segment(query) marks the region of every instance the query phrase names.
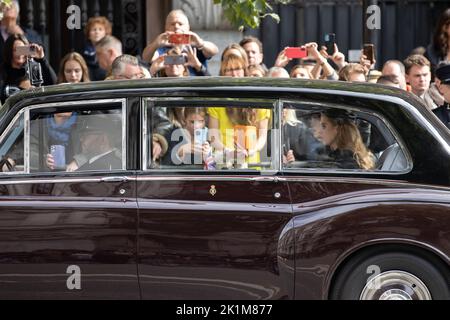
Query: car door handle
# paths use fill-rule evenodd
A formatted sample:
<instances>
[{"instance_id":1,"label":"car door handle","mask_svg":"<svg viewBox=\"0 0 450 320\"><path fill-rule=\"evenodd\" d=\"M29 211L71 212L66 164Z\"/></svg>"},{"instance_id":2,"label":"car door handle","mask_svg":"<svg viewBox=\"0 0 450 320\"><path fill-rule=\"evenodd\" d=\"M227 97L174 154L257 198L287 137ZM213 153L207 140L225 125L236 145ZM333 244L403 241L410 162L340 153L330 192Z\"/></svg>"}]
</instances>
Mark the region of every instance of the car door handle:
<instances>
[{"instance_id":1,"label":"car door handle","mask_svg":"<svg viewBox=\"0 0 450 320\"><path fill-rule=\"evenodd\" d=\"M101 179L101 182L111 183L116 182L127 182L129 179L126 177L105 177Z\"/></svg>"},{"instance_id":2,"label":"car door handle","mask_svg":"<svg viewBox=\"0 0 450 320\"><path fill-rule=\"evenodd\" d=\"M265 182L279 182L288 181L284 178L283 178L276 176L264 176L260 177L255 177L251 178L252 181Z\"/></svg>"},{"instance_id":3,"label":"car door handle","mask_svg":"<svg viewBox=\"0 0 450 320\"><path fill-rule=\"evenodd\" d=\"M266 182L271 182L275 181L275 177L263 176L261 177L255 177L251 178L251 181Z\"/></svg>"}]
</instances>

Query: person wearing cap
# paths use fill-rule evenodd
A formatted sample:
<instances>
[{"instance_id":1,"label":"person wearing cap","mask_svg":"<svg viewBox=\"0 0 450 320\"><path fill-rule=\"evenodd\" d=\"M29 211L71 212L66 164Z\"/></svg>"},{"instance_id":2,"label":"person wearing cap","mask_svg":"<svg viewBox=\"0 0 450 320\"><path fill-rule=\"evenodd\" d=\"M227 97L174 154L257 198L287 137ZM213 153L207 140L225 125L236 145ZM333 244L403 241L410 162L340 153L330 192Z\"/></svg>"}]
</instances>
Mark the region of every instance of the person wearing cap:
<instances>
[{"instance_id":1,"label":"person wearing cap","mask_svg":"<svg viewBox=\"0 0 450 320\"><path fill-rule=\"evenodd\" d=\"M101 170L117 170L122 169L122 161L120 155L120 151L114 145L114 136L120 136L120 126L115 124L110 117L106 117L105 115L96 114L94 115L90 115L81 133L81 151L87 157L88 161L78 168L78 171Z\"/></svg>"},{"instance_id":2,"label":"person wearing cap","mask_svg":"<svg viewBox=\"0 0 450 320\"><path fill-rule=\"evenodd\" d=\"M444 103L439 107L431 111L450 129L450 64L444 64L439 66L436 70L436 78L435 80L437 88L444 98Z\"/></svg>"}]
</instances>

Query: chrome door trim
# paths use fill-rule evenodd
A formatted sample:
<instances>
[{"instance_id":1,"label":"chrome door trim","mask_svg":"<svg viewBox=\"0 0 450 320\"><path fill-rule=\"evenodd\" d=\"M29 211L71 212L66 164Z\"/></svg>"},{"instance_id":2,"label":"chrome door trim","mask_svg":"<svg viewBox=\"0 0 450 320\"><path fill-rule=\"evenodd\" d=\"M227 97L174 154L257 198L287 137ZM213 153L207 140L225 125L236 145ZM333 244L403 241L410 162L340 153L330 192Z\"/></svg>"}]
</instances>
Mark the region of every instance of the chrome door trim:
<instances>
[{"instance_id":1,"label":"chrome door trim","mask_svg":"<svg viewBox=\"0 0 450 320\"><path fill-rule=\"evenodd\" d=\"M136 181L136 178L133 176L129 176L125 175L122 177L117 177L113 176L110 180L108 177L90 178L67 177L55 178L56 177L50 178L39 178L17 179L10 179L6 180L0 179L0 185L12 185L35 184L45 184L78 183L101 183L120 182L129 182Z\"/></svg>"}]
</instances>

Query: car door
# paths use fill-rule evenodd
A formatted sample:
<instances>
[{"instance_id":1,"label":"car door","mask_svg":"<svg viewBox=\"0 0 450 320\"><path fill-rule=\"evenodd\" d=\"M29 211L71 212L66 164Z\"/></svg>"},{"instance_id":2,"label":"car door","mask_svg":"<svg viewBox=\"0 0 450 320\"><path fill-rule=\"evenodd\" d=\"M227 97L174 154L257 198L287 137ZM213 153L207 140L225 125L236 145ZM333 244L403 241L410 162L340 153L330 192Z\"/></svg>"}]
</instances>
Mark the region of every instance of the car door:
<instances>
[{"instance_id":1,"label":"car door","mask_svg":"<svg viewBox=\"0 0 450 320\"><path fill-rule=\"evenodd\" d=\"M2 136L0 148L3 158L9 159L9 167L3 165L0 180L0 299L71 299L86 298L109 299L136 299L140 297L136 267L137 209L135 190L135 175L133 170L127 170L127 153L130 148L126 137L127 125L126 99L63 102L29 106L22 110ZM49 153L57 162L62 155L64 168L50 168L47 163ZM76 158L77 171L66 172L66 166ZM65 150L63 154L52 154L55 145ZM61 127L56 121L62 116L68 117ZM98 131L115 125L115 129L107 132ZM97 128L88 128L95 123ZM64 129L65 123L71 126ZM59 140L69 143L54 142Z\"/></svg>"},{"instance_id":2,"label":"car door","mask_svg":"<svg viewBox=\"0 0 450 320\"><path fill-rule=\"evenodd\" d=\"M408 191L401 188L399 182L412 168L410 157L400 139L384 117L358 107L352 107L352 102L342 97L333 97L333 102L327 101L323 96L318 100L283 101L283 114L291 115L290 121L285 121L282 132L282 144L286 147L284 151L293 153L291 161L283 164L283 173L288 183L293 205L295 243L296 287L296 299L326 299L332 271L346 254L353 248L368 244L371 232L375 238L393 238L401 228L394 229L398 219L408 220L407 213L401 206L387 205L397 197L403 200ZM397 108L391 108L391 118L401 118ZM381 215L384 210L393 210L385 216ZM368 271L367 278L372 274Z\"/></svg>"},{"instance_id":3,"label":"car door","mask_svg":"<svg viewBox=\"0 0 450 320\"><path fill-rule=\"evenodd\" d=\"M193 108L201 109L202 117L211 117L212 108L259 108L257 113L269 112L271 118L267 122L273 138L268 144L274 145L277 138L278 117L275 100L222 99L209 97L197 99L179 97L171 99L146 99L143 104L144 120L143 126L144 132L143 171L137 175L137 190L139 213L139 276L143 299L284 299L293 297L293 280L291 255L293 248L292 238L286 231L291 223L291 209L287 185L279 173L279 154L273 146L262 150L257 163L247 163L247 169L237 169L238 161L231 167L226 166L227 161L206 165L204 161L179 164L167 163L164 158L159 162L154 162L152 152L155 142L164 135L169 142L168 154L175 161L178 142L183 133L177 134L177 130L164 134L164 129L176 128L183 119L173 117ZM164 115L168 115L173 120L164 124ZM215 150L208 155L216 156Z\"/></svg>"}]
</instances>

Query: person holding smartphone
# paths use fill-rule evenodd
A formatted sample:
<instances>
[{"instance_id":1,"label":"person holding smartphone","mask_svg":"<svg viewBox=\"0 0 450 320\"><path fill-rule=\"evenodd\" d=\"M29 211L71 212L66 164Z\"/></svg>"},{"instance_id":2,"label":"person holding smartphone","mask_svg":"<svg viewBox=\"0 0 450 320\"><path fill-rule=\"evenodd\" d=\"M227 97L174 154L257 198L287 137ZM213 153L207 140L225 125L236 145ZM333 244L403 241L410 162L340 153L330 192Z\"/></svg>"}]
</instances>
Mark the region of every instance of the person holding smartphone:
<instances>
[{"instance_id":1,"label":"person holding smartphone","mask_svg":"<svg viewBox=\"0 0 450 320\"><path fill-rule=\"evenodd\" d=\"M218 53L218 48L214 43L204 40L197 34L191 31L189 21L185 13L181 10L173 10L168 15L166 19L165 32L156 37L154 41L147 45L142 54L143 59L152 63L162 55L166 53L170 49L177 46L182 48L189 44L192 48L196 48L196 55L198 59L207 71L207 61ZM192 77L198 75L193 67L189 66L189 73ZM180 35L186 35L189 37L182 36Z\"/></svg>"},{"instance_id":2,"label":"person holding smartphone","mask_svg":"<svg viewBox=\"0 0 450 320\"><path fill-rule=\"evenodd\" d=\"M31 43L35 43L41 45L43 44L42 37L36 30L24 26L20 26L18 22L19 18L20 6L18 0L12 0L10 5L6 5L2 6L3 17L0 21L0 54L3 50L5 43L9 36L16 34L24 35ZM1 53L0 56L0 66L3 62L3 57Z\"/></svg>"},{"instance_id":3,"label":"person holding smartphone","mask_svg":"<svg viewBox=\"0 0 450 320\"><path fill-rule=\"evenodd\" d=\"M183 141L172 148L170 157L180 160L180 164L191 165L203 165L207 158L210 157L211 151L211 147L208 141L208 129L206 126L206 111L204 108L196 107L189 107L184 109L184 121L183 128L178 130L182 130L185 132L180 136L184 137Z\"/></svg>"},{"instance_id":4,"label":"person holding smartphone","mask_svg":"<svg viewBox=\"0 0 450 320\"><path fill-rule=\"evenodd\" d=\"M42 85L46 86L55 84L57 80L57 76L47 60L46 61L43 47L36 44L29 44L28 40L23 35L18 34L12 35L6 40L3 50L3 63L1 67L1 73L3 77L4 86L13 86L22 89L27 89L31 87L31 83L28 81L23 81L27 74L26 70L27 62L27 56L21 54L21 51L27 51L30 53L28 57L34 59L41 66L43 82ZM2 103L6 97L2 93Z\"/></svg>"},{"instance_id":5,"label":"person holding smartphone","mask_svg":"<svg viewBox=\"0 0 450 320\"><path fill-rule=\"evenodd\" d=\"M197 76L208 76L210 75L208 71L200 61L197 56L197 49L189 45L185 47L183 52L180 47L175 47L171 49L165 54L162 55L152 63L150 70L151 76L170 77L182 77L189 76L189 68L192 68Z\"/></svg>"}]
</instances>

